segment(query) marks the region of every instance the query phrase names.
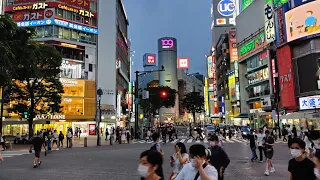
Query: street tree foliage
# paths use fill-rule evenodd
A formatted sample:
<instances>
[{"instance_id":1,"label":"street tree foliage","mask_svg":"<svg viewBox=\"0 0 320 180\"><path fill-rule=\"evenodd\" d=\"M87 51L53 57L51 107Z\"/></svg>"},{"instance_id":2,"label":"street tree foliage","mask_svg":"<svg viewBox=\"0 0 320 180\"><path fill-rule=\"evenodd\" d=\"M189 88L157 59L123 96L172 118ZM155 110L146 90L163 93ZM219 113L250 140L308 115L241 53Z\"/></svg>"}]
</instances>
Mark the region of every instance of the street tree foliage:
<instances>
[{"instance_id":1,"label":"street tree foliage","mask_svg":"<svg viewBox=\"0 0 320 180\"><path fill-rule=\"evenodd\" d=\"M199 94L201 93L197 92L191 92L187 94L186 94L183 100L182 101L182 107L190 113L192 113L194 122L195 122L196 118L196 116L195 118L196 113L200 113L204 111L204 97Z\"/></svg>"},{"instance_id":2,"label":"street tree foliage","mask_svg":"<svg viewBox=\"0 0 320 180\"><path fill-rule=\"evenodd\" d=\"M169 88L171 87L165 86L160 86L156 87L149 87L144 90L150 91L149 92L149 99L142 99L142 96L140 96L140 106L143 111L144 114L148 114L155 115L158 110L162 107L170 108L175 106L175 103L177 91L174 89ZM168 94L166 98L161 97L160 94L161 92L165 92Z\"/></svg>"},{"instance_id":3,"label":"street tree foliage","mask_svg":"<svg viewBox=\"0 0 320 180\"><path fill-rule=\"evenodd\" d=\"M6 26L11 28L11 32L15 33L13 41L17 41L17 45L7 47L12 55L8 60L12 59L10 66L13 67L8 70L7 74L9 74L10 80L6 88L4 98L6 103L9 103L8 112L20 114L27 113L27 118L29 125L29 136L33 136L33 128L32 130L33 121L37 114L52 114L61 112L61 94L64 92L63 87L58 77L60 72L60 67L62 60L60 53L52 46L31 41L35 31L31 29L18 28L15 24L11 26ZM1 65L8 62L1 62Z\"/></svg>"}]
</instances>

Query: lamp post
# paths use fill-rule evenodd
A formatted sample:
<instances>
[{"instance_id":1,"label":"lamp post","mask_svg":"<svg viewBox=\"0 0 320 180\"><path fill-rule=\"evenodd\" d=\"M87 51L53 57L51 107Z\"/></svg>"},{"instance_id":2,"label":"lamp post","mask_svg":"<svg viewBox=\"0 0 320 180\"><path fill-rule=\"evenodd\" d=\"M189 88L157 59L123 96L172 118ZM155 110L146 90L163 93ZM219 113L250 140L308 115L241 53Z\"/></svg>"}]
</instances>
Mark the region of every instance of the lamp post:
<instances>
[{"instance_id":1,"label":"lamp post","mask_svg":"<svg viewBox=\"0 0 320 180\"><path fill-rule=\"evenodd\" d=\"M139 90L139 75L142 74L146 74L154 72L158 72L165 71L164 66L161 66L161 69L157 70L145 71L136 71L135 73L136 75L135 86L134 90L135 88L135 101L137 102L133 102L135 103L135 137L137 140L138 136L138 131L139 127L138 122L139 118L138 107L138 101L136 101L140 98L138 98L139 94L138 92Z\"/></svg>"},{"instance_id":2,"label":"lamp post","mask_svg":"<svg viewBox=\"0 0 320 180\"><path fill-rule=\"evenodd\" d=\"M100 128L101 116L101 97L103 94L103 92L101 88L100 87L97 91L98 101L98 108L96 120L97 126L97 132L96 130L97 136L97 146L101 146Z\"/></svg>"}]
</instances>

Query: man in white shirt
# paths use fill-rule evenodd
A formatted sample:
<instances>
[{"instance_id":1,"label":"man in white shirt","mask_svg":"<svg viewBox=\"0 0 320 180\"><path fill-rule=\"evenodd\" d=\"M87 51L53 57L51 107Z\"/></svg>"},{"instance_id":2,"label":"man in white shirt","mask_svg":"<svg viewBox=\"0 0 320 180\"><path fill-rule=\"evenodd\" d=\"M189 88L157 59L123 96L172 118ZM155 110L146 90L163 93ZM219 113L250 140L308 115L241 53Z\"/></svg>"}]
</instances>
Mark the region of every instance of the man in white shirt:
<instances>
[{"instance_id":1,"label":"man in white shirt","mask_svg":"<svg viewBox=\"0 0 320 180\"><path fill-rule=\"evenodd\" d=\"M56 130L54 130L53 136L53 140L52 147L53 149L53 145L56 144L57 149L55 150L59 150L58 143L58 138L59 136Z\"/></svg>"},{"instance_id":2,"label":"man in white shirt","mask_svg":"<svg viewBox=\"0 0 320 180\"><path fill-rule=\"evenodd\" d=\"M259 162L263 162L263 148L264 148L263 144L263 140L265 136L265 134L262 134L262 130L260 129L259 128L259 133L255 136L257 136L257 140L259 152L259 156L260 158Z\"/></svg>"},{"instance_id":3,"label":"man in white shirt","mask_svg":"<svg viewBox=\"0 0 320 180\"><path fill-rule=\"evenodd\" d=\"M218 173L216 169L211 165L206 163L207 157L208 156L210 152L203 145L199 144L196 144L191 146L189 150L190 156L190 163L189 163L184 166L175 180L195 180L193 179L202 180L218 180Z\"/></svg>"}]
</instances>

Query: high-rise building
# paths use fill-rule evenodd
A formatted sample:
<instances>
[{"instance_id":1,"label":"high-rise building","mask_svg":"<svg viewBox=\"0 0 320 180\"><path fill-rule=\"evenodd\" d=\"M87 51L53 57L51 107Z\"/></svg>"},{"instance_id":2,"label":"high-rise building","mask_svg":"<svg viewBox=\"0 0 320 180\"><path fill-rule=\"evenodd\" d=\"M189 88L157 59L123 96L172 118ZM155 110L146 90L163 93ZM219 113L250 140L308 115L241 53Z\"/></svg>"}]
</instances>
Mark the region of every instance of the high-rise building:
<instances>
[{"instance_id":1,"label":"high-rise building","mask_svg":"<svg viewBox=\"0 0 320 180\"><path fill-rule=\"evenodd\" d=\"M94 135L96 131L89 131L95 128L97 79L99 79L98 86L103 89L102 102L104 110L103 122L100 126L104 129L109 124L116 125L116 119L125 121L126 113L125 97L129 82L129 71L130 67L128 55L129 44L127 38L127 34L128 20L121 0L104 1L90 0L75 1L59 0L48 0L44 2L39 0L5 0L3 10L6 14L10 14L13 20L17 23L18 27L34 27L36 31L36 36L34 40L39 42L53 45L61 54L63 58L62 60L60 76L65 92L62 96L62 114L58 116L49 116L45 114L38 114L34 122L35 126L35 130L44 129L54 129L65 132L68 127L79 128L88 135ZM10 128L12 123L16 123L18 116L14 114L5 114L5 116L10 117L4 126L6 134L26 133L28 128L26 121L20 121L14 128ZM105 17L98 20L98 10L102 13L99 17ZM102 29L100 35L98 31L98 26ZM98 42L98 36L102 40ZM96 53L99 46L99 54ZM109 85L104 88L104 84ZM96 73L99 69L99 75ZM120 123L117 125L125 125Z\"/></svg>"}]
</instances>

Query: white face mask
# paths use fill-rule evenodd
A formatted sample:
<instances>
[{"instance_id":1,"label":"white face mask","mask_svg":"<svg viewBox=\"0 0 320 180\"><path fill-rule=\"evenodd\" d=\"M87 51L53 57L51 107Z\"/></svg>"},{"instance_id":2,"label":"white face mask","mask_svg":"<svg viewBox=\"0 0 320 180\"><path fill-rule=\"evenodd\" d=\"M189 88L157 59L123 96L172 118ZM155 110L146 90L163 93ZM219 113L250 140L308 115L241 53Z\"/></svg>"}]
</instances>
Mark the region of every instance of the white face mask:
<instances>
[{"instance_id":1,"label":"white face mask","mask_svg":"<svg viewBox=\"0 0 320 180\"><path fill-rule=\"evenodd\" d=\"M196 167L196 163L195 159L190 159L190 161L193 167Z\"/></svg>"},{"instance_id":2,"label":"white face mask","mask_svg":"<svg viewBox=\"0 0 320 180\"><path fill-rule=\"evenodd\" d=\"M296 158L302 155L302 151L298 149L290 149L291 155L295 158Z\"/></svg>"},{"instance_id":3,"label":"white face mask","mask_svg":"<svg viewBox=\"0 0 320 180\"><path fill-rule=\"evenodd\" d=\"M317 179L320 179L320 174L319 170L320 169L314 168L314 173Z\"/></svg>"},{"instance_id":4,"label":"white face mask","mask_svg":"<svg viewBox=\"0 0 320 180\"><path fill-rule=\"evenodd\" d=\"M139 164L138 169L137 168L138 173L140 176L145 178L149 176L150 174L148 170L149 170L149 167L144 165Z\"/></svg>"}]
</instances>

